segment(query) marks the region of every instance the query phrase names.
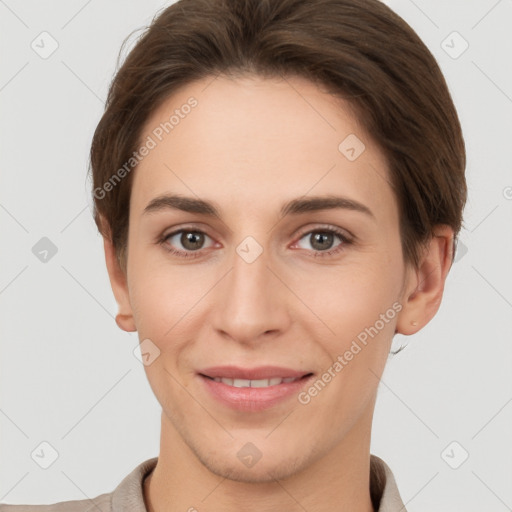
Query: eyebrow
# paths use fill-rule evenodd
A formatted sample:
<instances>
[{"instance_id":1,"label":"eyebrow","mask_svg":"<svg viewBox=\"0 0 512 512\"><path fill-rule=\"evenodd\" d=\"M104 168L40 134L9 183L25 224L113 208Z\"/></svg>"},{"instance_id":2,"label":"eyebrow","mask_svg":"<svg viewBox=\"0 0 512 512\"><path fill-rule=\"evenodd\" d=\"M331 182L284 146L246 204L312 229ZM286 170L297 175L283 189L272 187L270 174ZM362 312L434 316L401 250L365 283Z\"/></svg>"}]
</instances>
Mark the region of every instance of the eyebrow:
<instances>
[{"instance_id":1,"label":"eyebrow","mask_svg":"<svg viewBox=\"0 0 512 512\"><path fill-rule=\"evenodd\" d=\"M363 213L375 219L373 212L365 205L355 200L345 197L328 195L326 196L312 196L305 198L299 198L291 200L283 205L280 212L282 217L292 214L298 214L315 211L337 209L344 209ZM161 195L151 200L144 209L143 215L150 213L169 209L180 210L186 212L221 218L220 211L212 202L196 198L177 195Z\"/></svg>"}]
</instances>

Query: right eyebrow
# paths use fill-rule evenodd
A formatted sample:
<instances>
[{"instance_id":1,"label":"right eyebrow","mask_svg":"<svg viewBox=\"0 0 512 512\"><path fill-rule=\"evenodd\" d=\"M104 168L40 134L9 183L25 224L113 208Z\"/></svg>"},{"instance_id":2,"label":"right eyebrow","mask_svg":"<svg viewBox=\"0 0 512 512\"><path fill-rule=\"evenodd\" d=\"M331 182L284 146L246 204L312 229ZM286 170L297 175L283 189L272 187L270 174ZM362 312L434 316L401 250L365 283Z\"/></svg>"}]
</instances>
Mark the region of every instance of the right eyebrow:
<instances>
[{"instance_id":1,"label":"right eyebrow","mask_svg":"<svg viewBox=\"0 0 512 512\"><path fill-rule=\"evenodd\" d=\"M196 198L177 195L163 195L157 197L150 201L144 209L143 214L169 209L174 209L187 212L219 217L219 209L211 202L210 202Z\"/></svg>"}]
</instances>

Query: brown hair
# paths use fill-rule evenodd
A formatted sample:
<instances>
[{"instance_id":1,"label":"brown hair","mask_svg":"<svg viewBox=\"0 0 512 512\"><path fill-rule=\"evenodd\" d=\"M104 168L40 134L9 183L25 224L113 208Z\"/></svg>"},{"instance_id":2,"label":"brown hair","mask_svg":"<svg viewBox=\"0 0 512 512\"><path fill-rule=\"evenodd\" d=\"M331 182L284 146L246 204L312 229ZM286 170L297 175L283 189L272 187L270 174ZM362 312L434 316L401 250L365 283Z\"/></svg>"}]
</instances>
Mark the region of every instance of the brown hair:
<instances>
[{"instance_id":1,"label":"brown hair","mask_svg":"<svg viewBox=\"0 0 512 512\"><path fill-rule=\"evenodd\" d=\"M124 266L127 237L132 173L125 166L137 148L145 120L178 88L208 76L254 74L264 77L298 76L307 78L337 96L347 100L358 116L358 120L386 156L391 172L391 185L395 192L400 214L400 228L404 260L418 266L421 248L431 239L435 224L446 224L452 227L456 237L462 225L462 215L467 193L464 173L466 164L465 147L459 119L443 75L434 57L412 28L386 5L377 0L179 0L157 15L131 51L113 79L109 89L105 111L94 133L90 154L93 181L94 217L100 232L112 240L120 262Z\"/></svg>"}]
</instances>

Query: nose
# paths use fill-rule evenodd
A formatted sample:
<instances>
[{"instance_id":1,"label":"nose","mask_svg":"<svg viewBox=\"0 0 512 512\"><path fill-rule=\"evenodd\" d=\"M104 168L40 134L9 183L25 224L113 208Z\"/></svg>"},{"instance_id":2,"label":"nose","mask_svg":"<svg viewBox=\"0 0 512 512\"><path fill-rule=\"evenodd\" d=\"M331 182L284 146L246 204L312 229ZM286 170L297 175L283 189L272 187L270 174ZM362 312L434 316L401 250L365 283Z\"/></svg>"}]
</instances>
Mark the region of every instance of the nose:
<instances>
[{"instance_id":1,"label":"nose","mask_svg":"<svg viewBox=\"0 0 512 512\"><path fill-rule=\"evenodd\" d=\"M244 344L258 344L262 342L262 338L273 338L286 331L291 322L289 309L291 293L284 282L283 276L279 275L279 267L272 260L269 250L264 249L253 240L249 239L247 243L241 243L233 252L230 270L216 287L216 294L213 302L215 310L213 316L213 326L222 335Z\"/></svg>"}]
</instances>

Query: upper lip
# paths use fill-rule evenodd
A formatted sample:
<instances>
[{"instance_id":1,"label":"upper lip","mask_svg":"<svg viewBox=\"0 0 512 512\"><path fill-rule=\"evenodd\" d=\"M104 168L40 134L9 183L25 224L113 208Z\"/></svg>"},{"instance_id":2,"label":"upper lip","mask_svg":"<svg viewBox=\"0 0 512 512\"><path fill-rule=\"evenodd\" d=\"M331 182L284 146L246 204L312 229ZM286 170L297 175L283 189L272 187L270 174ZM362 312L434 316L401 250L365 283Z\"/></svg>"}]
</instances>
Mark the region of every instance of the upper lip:
<instances>
[{"instance_id":1,"label":"upper lip","mask_svg":"<svg viewBox=\"0 0 512 512\"><path fill-rule=\"evenodd\" d=\"M197 372L200 374L213 378L219 377L252 380L267 379L279 377L284 378L299 378L312 372L297 370L283 367L273 366L263 366L252 368L245 368L234 366L217 366L203 369Z\"/></svg>"}]
</instances>

